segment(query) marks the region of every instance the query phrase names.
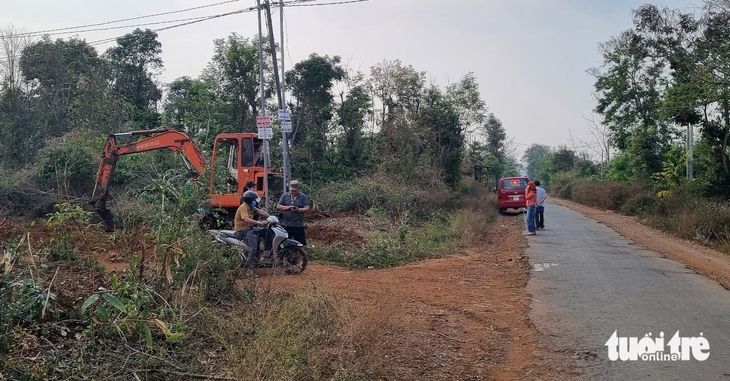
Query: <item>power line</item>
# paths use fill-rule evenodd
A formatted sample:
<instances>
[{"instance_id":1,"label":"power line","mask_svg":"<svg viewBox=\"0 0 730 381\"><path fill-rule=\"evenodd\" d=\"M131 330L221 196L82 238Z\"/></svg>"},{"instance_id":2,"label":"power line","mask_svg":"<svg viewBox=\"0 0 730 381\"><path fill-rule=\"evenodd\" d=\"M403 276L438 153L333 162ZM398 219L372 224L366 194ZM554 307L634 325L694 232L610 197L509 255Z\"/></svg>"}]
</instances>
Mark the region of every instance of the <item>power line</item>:
<instances>
[{"instance_id":1,"label":"power line","mask_svg":"<svg viewBox=\"0 0 730 381\"><path fill-rule=\"evenodd\" d=\"M290 7L306 7L323 6L336 5L349 4L367 2L372 0L348 0L346 1L333 2L325 3L303 4L298 4L299 2L284 3L284 5ZM302 3L311 1L315 0L309 0L307 1L301 1Z\"/></svg>"},{"instance_id":2,"label":"power line","mask_svg":"<svg viewBox=\"0 0 730 381\"><path fill-rule=\"evenodd\" d=\"M116 20L100 23L90 24L74 27L59 28L14 35L11 37L30 36L36 36L46 34L68 34L83 33L128 28L153 25L167 24L175 22L182 22L182 23L153 30L154 32L158 32L185 26L222 17L258 10L256 6L235 11L209 16L194 17L182 19L153 22L130 25L117 26L82 30L76 30L82 28L107 25L122 22L185 12L239 1L241 0L228 0L222 2L179 10L159 13L148 15ZM322 6L348 4L366 2L371 0L352 0L324 3L312 3L319 0L296 0L284 3L284 6L296 7L309 6ZM99 45L115 41L119 36L89 42L90 46Z\"/></svg>"},{"instance_id":3,"label":"power line","mask_svg":"<svg viewBox=\"0 0 730 381\"><path fill-rule=\"evenodd\" d=\"M201 20L206 18L210 16L199 16L188 18L163 21L152 22L137 24L116 26L110 27L89 29L83 30L77 30L54 33L43 33L43 35L50 35L48 36L57 35L74 34L101 31L120 29L154 25L166 24L185 21L196 20ZM39 34L29 35L27 36L35 36L42 35L39 31Z\"/></svg>"},{"instance_id":4,"label":"power line","mask_svg":"<svg viewBox=\"0 0 730 381\"><path fill-rule=\"evenodd\" d=\"M209 16L203 17L203 18L174 25L160 28L152 30L155 32L158 32L185 26L218 18L242 13L251 12L257 9L257 7L249 7L236 11L230 12ZM114 41L121 37L119 36L113 37L95 41L89 43L90 46L99 45Z\"/></svg>"},{"instance_id":5,"label":"power line","mask_svg":"<svg viewBox=\"0 0 730 381\"><path fill-rule=\"evenodd\" d=\"M107 25L122 22L154 17L173 14L187 12L194 10L202 9L239 1L241 0L227 0L221 2L200 6L178 10L170 11L147 15L98 23L82 25L80 26L52 29L41 31L31 32L23 34L14 35L14 36L33 35L62 31Z\"/></svg>"}]
</instances>

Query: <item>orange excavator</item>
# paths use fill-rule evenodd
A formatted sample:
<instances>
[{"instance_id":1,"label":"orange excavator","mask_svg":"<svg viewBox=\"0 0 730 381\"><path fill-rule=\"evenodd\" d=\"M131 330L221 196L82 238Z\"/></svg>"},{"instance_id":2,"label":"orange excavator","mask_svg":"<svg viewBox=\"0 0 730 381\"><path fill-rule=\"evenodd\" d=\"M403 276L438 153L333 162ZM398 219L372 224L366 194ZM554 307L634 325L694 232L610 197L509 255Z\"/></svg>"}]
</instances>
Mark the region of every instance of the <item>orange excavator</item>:
<instances>
[{"instance_id":1,"label":"orange excavator","mask_svg":"<svg viewBox=\"0 0 730 381\"><path fill-rule=\"evenodd\" d=\"M210 177L210 206L231 216L238 207L247 182L252 181L256 183L255 189L265 203L264 179L265 175L262 147L264 142L254 133L228 133L216 135L210 167L212 169ZM114 230L114 216L106 205L109 198L110 187L117 161L120 156L162 149L168 149L181 153L188 170L203 174L206 170L206 161L201 151L191 138L183 132L169 129L158 129L109 134L104 149L91 202L104 222L106 230ZM275 197L281 194L283 186L283 176L279 173L269 172L268 184L271 194ZM143 138L122 146L117 144L117 138ZM219 177L226 177L222 181Z\"/></svg>"}]
</instances>

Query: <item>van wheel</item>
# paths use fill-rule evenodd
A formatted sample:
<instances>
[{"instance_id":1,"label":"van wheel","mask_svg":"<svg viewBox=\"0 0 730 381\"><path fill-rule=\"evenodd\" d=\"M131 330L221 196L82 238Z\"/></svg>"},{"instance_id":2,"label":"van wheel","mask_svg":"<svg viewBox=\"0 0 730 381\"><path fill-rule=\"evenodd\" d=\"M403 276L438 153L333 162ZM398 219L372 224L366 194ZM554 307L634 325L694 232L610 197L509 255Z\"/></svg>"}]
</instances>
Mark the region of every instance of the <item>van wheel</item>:
<instances>
[{"instance_id":1,"label":"van wheel","mask_svg":"<svg viewBox=\"0 0 730 381\"><path fill-rule=\"evenodd\" d=\"M506 214L505 213L505 210L507 209L501 208L499 210L499 214L502 215Z\"/></svg>"}]
</instances>

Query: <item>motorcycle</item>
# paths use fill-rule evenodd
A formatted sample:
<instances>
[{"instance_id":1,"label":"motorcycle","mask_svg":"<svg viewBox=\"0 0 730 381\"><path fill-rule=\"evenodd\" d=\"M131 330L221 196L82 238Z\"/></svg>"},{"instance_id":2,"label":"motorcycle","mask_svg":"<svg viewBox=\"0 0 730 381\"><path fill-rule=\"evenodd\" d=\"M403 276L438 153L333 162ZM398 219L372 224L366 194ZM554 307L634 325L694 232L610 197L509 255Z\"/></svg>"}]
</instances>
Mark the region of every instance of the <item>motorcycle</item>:
<instances>
[{"instance_id":1,"label":"motorcycle","mask_svg":"<svg viewBox=\"0 0 730 381\"><path fill-rule=\"evenodd\" d=\"M274 216L267 217L267 224L259 242L258 252L260 253L256 268L283 268L287 274L298 274L304 271L308 262L308 258L302 244L295 240L289 239L287 231L281 226L278 218ZM213 236L215 242L237 247L242 264L247 262L249 252L249 248L244 240L239 240L233 230L208 230ZM261 250L270 248L272 250ZM264 255L268 251L268 255Z\"/></svg>"}]
</instances>

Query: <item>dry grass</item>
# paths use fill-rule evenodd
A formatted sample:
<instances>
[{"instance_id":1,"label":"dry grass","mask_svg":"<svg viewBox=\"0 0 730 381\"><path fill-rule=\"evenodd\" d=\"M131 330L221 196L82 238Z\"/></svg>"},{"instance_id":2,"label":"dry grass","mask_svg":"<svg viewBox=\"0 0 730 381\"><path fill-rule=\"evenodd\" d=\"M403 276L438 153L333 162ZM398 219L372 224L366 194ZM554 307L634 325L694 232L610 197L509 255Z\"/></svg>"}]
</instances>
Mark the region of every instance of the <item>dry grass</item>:
<instances>
[{"instance_id":1,"label":"dry grass","mask_svg":"<svg viewBox=\"0 0 730 381\"><path fill-rule=\"evenodd\" d=\"M457 235L461 240L463 244L468 246L480 243L486 238L490 230L491 224L496 218L498 213L497 196L491 192L482 184L472 181L465 183L469 187L467 194L459 199L456 210L449 215L449 226L453 234Z\"/></svg>"},{"instance_id":2,"label":"dry grass","mask_svg":"<svg viewBox=\"0 0 730 381\"><path fill-rule=\"evenodd\" d=\"M353 380L379 378L389 374L389 370L383 367L383 350L392 346L389 335L404 329L406 322L391 318L396 315L396 306L389 300L376 300L368 307L356 308L337 296L312 288L291 293L270 291L264 291L248 309L217 318L214 331L219 342L226 346L224 363L231 365L227 376L242 380Z\"/></svg>"}]
</instances>

